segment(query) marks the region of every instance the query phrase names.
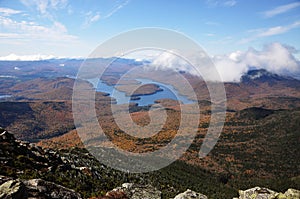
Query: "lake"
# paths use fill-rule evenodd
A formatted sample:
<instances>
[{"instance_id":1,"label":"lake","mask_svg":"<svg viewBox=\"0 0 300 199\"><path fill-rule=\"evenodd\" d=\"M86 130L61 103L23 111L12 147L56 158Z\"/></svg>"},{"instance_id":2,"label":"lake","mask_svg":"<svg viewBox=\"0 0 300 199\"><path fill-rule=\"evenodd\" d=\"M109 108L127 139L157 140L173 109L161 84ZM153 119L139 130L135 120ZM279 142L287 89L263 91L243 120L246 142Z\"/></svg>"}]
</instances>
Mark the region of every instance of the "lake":
<instances>
[{"instance_id":1,"label":"lake","mask_svg":"<svg viewBox=\"0 0 300 199\"><path fill-rule=\"evenodd\" d=\"M116 103L119 104L125 104L129 102L138 103L139 106L145 106L149 105L154 104L156 100L165 98L169 99L178 100L182 102L184 104L189 104L194 103L194 101L189 99L185 96L179 94L178 92L173 86L159 82L148 79L135 79L140 82L141 82L141 86L143 84L155 84L159 86L163 90L150 95L141 95L139 100L131 100L130 97L126 96L125 92L118 91L118 90L114 88L114 86L107 85L107 84L101 81L99 81L97 86L97 79L89 79L88 81L92 83L94 87L98 91L107 93L112 97L116 99Z\"/></svg>"},{"instance_id":2,"label":"lake","mask_svg":"<svg viewBox=\"0 0 300 199\"><path fill-rule=\"evenodd\" d=\"M12 96L10 95L0 95L0 99L9 98Z\"/></svg>"}]
</instances>

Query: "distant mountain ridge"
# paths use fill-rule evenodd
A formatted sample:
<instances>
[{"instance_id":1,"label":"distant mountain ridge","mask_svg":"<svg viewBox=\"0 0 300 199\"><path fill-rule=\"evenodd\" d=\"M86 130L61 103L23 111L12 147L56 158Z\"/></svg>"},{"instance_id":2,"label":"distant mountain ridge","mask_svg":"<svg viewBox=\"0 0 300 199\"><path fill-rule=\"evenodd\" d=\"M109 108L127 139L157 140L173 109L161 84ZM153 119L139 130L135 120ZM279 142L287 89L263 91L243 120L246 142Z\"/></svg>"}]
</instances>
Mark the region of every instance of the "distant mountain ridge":
<instances>
[{"instance_id":1,"label":"distant mountain ridge","mask_svg":"<svg viewBox=\"0 0 300 199\"><path fill-rule=\"evenodd\" d=\"M241 77L241 82L246 84L248 83L259 82L263 83L266 82L273 83L281 81L281 82L285 82L290 81L296 82L300 80L294 78L290 76L285 76L272 73L264 69L253 69L251 70L250 70Z\"/></svg>"},{"instance_id":2,"label":"distant mountain ridge","mask_svg":"<svg viewBox=\"0 0 300 199\"><path fill-rule=\"evenodd\" d=\"M252 69L247 72L241 77L240 82L225 82L224 84L226 92L228 105L230 109L244 109L250 107L261 107L273 109L287 109L292 107L296 107L300 106L300 80L294 78L289 76L283 76L276 74L270 72L264 69Z\"/></svg>"}]
</instances>

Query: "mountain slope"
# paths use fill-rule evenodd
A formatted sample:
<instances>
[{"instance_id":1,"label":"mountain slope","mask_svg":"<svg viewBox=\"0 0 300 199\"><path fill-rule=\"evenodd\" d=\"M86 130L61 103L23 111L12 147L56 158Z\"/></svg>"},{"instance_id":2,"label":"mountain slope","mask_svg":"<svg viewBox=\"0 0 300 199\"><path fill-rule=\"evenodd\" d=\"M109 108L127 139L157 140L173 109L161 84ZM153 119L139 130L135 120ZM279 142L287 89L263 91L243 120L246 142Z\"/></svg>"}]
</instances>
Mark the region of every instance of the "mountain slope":
<instances>
[{"instance_id":1,"label":"mountain slope","mask_svg":"<svg viewBox=\"0 0 300 199\"><path fill-rule=\"evenodd\" d=\"M286 109L300 107L300 81L289 77L285 77L274 74L262 69L260 70L253 70L249 71L241 77L241 81L237 83L225 83L226 95L227 95L228 105L230 109L238 109L238 110L253 106L274 109Z\"/></svg>"}]
</instances>

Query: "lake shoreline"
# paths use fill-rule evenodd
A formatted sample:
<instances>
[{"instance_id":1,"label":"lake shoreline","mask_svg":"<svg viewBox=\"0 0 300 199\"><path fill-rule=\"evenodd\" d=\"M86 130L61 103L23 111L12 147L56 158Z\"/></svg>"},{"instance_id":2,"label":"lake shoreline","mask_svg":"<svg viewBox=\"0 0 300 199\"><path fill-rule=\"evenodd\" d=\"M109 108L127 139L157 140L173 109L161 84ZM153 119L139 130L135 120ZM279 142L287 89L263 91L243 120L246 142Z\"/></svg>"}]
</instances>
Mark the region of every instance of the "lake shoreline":
<instances>
[{"instance_id":1,"label":"lake shoreline","mask_svg":"<svg viewBox=\"0 0 300 199\"><path fill-rule=\"evenodd\" d=\"M149 79L135 79L140 83L138 88L131 95L122 90L118 89L118 85L109 85L105 82L101 80L97 81L97 79L86 79L91 83L92 83L94 87L96 92L107 93L108 96L115 99L114 104L123 104L136 103L140 106L147 106L155 104L157 100L164 99L168 99L175 100L179 101L184 104L188 104L195 103L195 101L189 99L185 96L181 95L176 89L174 89L172 85L165 84Z\"/></svg>"}]
</instances>

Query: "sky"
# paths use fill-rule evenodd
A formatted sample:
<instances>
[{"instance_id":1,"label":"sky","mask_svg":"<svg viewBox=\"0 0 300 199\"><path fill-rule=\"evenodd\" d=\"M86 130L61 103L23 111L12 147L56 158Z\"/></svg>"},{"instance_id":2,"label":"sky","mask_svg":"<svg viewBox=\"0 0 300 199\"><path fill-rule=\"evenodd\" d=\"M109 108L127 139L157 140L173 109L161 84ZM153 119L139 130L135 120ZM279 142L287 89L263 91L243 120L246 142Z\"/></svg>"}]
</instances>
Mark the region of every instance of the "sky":
<instances>
[{"instance_id":1,"label":"sky","mask_svg":"<svg viewBox=\"0 0 300 199\"><path fill-rule=\"evenodd\" d=\"M87 57L98 45L116 35L136 28L151 27L165 28L177 31L186 35L195 41L211 56L217 60L225 56L232 61L239 62L246 57L251 63L251 56L260 60L259 64L268 60L267 55L283 55L289 61L293 61L293 67L299 67L294 65L300 58L300 1L290 0L193 0L186 1L150 0L0 0L0 59L7 59L19 56L28 57L37 55L41 58L62 57Z\"/></svg>"}]
</instances>

